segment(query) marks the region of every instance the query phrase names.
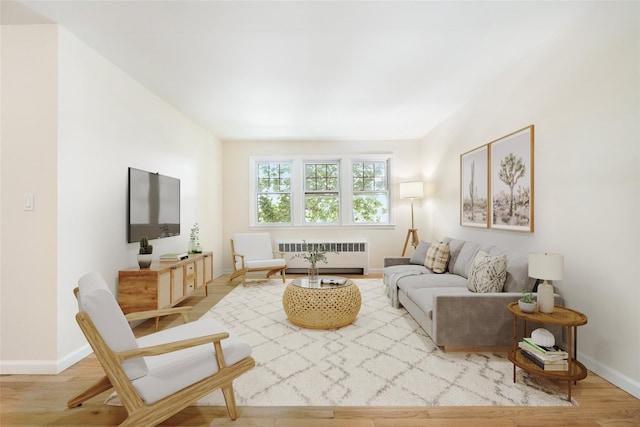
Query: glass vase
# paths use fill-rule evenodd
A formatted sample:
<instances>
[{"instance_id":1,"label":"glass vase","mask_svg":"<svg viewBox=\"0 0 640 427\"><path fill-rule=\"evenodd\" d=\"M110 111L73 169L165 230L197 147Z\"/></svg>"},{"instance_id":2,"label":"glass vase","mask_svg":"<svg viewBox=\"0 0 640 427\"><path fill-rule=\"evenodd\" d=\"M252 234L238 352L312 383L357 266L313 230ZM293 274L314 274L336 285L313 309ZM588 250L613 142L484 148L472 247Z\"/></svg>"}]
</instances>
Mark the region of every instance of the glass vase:
<instances>
[{"instance_id":1,"label":"glass vase","mask_svg":"<svg viewBox=\"0 0 640 427\"><path fill-rule=\"evenodd\" d=\"M189 242L188 253L191 254L197 253L198 242L194 239L190 239Z\"/></svg>"},{"instance_id":2,"label":"glass vase","mask_svg":"<svg viewBox=\"0 0 640 427\"><path fill-rule=\"evenodd\" d=\"M309 287L311 288L315 288L319 287L319 275L318 268L316 263L311 263L309 267L308 268L308 275Z\"/></svg>"}]
</instances>

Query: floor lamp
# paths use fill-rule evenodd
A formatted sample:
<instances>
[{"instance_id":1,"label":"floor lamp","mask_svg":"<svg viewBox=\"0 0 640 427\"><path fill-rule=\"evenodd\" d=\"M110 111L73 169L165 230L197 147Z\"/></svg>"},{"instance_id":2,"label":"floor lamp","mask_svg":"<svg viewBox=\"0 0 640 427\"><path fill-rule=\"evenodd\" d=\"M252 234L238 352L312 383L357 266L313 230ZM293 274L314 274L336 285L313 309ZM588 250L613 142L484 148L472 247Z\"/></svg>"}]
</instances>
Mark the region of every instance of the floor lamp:
<instances>
[{"instance_id":1,"label":"floor lamp","mask_svg":"<svg viewBox=\"0 0 640 427\"><path fill-rule=\"evenodd\" d=\"M404 183L400 183L400 198L409 198L411 201L411 227L408 231L406 236L402 253L404 257L410 237L411 239L411 243L414 248L418 247L419 241L418 232L414 225L414 216L413 205L414 199L420 199L424 197L423 182L408 182Z\"/></svg>"}]
</instances>

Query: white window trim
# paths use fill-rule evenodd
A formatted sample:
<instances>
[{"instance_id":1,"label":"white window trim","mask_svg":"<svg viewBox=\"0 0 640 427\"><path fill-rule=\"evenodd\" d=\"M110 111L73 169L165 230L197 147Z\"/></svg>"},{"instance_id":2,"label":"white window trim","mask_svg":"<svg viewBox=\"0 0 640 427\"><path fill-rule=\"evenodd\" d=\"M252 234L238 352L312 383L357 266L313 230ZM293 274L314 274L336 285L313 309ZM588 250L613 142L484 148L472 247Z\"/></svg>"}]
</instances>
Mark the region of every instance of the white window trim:
<instances>
[{"instance_id":1,"label":"white window trim","mask_svg":"<svg viewBox=\"0 0 640 427\"><path fill-rule=\"evenodd\" d=\"M250 156L249 161L249 228L281 228L285 227L308 228L373 228L377 229L394 227L394 212L392 168L393 156L390 152L379 154L353 154L331 155L309 155L283 156L279 155L259 156ZM389 201L389 222L382 224L371 223L367 224L354 223L351 210L353 200L351 188L351 171L353 163L360 161L385 161L387 165L387 173ZM305 223L304 218L304 164L315 162L338 162L340 166L340 218L339 223L323 224ZM292 222L279 224L260 224L257 220L257 204L255 198L257 191L257 171L256 167L258 162L292 162L292 184L291 188Z\"/></svg>"}]
</instances>

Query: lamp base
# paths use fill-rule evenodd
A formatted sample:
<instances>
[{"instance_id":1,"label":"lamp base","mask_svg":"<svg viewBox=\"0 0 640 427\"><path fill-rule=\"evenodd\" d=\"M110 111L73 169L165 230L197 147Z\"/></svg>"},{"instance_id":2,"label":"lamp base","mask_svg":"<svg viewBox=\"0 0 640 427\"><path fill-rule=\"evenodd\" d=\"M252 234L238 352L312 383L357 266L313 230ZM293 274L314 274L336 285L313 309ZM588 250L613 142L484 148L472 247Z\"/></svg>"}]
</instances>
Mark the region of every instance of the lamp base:
<instances>
[{"instance_id":1,"label":"lamp base","mask_svg":"<svg viewBox=\"0 0 640 427\"><path fill-rule=\"evenodd\" d=\"M419 243L419 238L417 229L413 229L409 229L406 236L402 253L402 256L404 256L406 251L409 240L411 237L411 243L415 250Z\"/></svg>"},{"instance_id":2,"label":"lamp base","mask_svg":"<svg viewBox=\"0 0 640 427\"><path fill-rule=\"evenodd\" d=\"M552 313L554 308L554 287L545 280L543 283L538 286L537 293L537 301L540 312L545 313Z\"/></svg>"}]
</instances>

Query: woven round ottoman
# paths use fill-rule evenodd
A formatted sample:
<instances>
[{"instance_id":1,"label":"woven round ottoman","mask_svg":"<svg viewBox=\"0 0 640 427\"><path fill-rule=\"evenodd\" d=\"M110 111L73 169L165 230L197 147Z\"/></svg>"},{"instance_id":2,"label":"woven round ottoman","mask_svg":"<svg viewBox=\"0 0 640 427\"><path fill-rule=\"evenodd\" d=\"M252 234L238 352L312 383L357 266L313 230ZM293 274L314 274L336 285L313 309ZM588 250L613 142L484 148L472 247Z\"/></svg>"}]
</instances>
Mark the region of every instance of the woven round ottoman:
<instances>
[{"instance_id":1,"label":"woven round ottoman","mask_svg":"<svg viewBox=\"0 0 640 427\"><path fill-rule=\"evenodd\" d=\"M329 279L337 280L345 283L341 285L324 285L318 288L311 288L302 284L302 279L294 279L285 289L283 296L283 308L289 319L294 325L312 329L336 329L351 323L357 318L361 305L361 294L355 283L351 280L333 276ZM324 275L321 279L327 279Z\"/></svg>"}]
</instances>

